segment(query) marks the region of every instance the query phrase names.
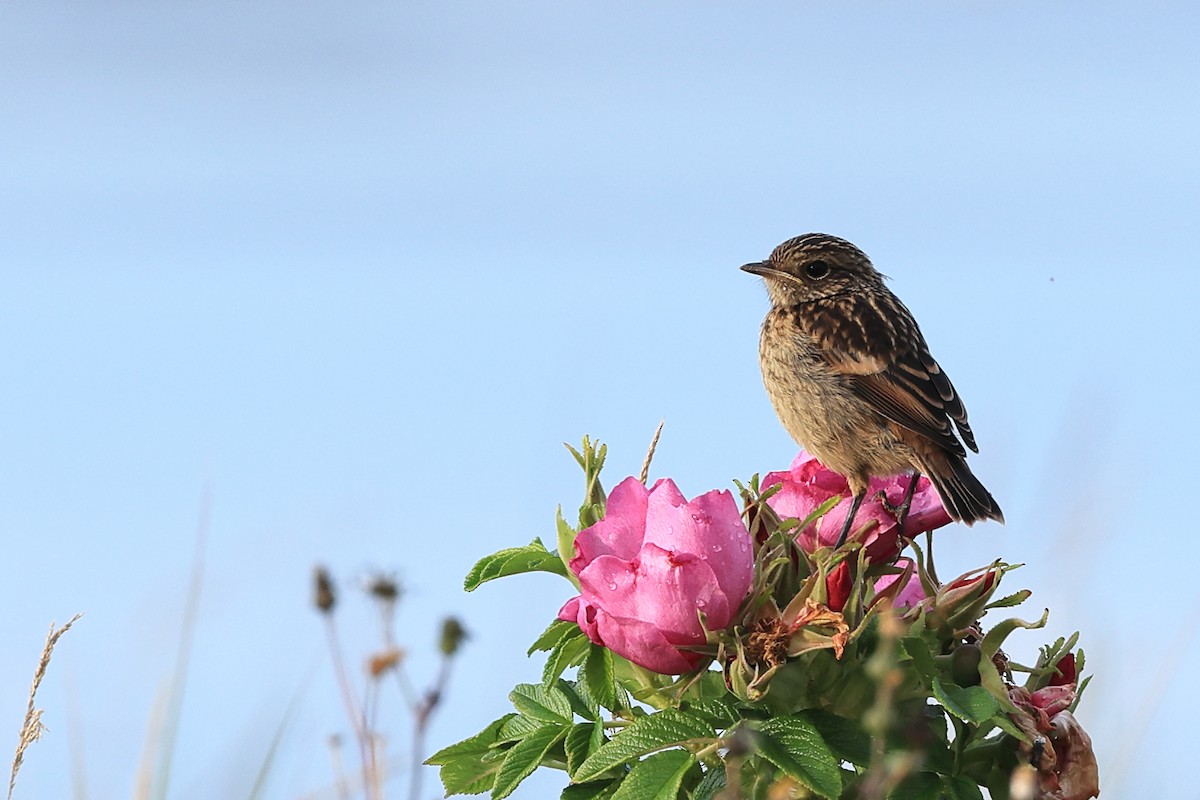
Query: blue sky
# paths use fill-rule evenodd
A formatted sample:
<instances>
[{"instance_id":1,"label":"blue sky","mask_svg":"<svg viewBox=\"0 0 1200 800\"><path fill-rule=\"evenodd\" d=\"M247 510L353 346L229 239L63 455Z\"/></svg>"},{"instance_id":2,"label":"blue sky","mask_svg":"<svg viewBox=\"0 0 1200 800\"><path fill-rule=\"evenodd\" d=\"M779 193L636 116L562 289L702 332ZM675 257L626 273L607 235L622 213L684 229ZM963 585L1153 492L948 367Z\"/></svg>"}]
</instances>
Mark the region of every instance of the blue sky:
<instances>
[{"instance_id":1,"label":"blue sky","mask_svg":"<svg viewBox=\"0 0 1200 800\"><path fill-rule=\"evenodd\" d=\"M30 677L49 621L87 615L62 641L41 695L50 732L27 753L17 797L69 797L69 695L76 694L91 797L130 795L147 720L172 665L204 485L212 497L205 580L171 797L242 796L289 701L303 692L268 797L297 797L328 786L325 737L345 727L308 590L313 564L325 562L347 586L379 569L396 571L408 590L398 618L417 681L430 674L437 619L454 612L473 633L430 744L459 740L505 710L507 690L541 671L523 652L569 594L567 583L539 575L461 592L461 578L479 555L553 533L554 506L578 503L581 480L561 444L589 433L610 443L609 486L637 470L655 425L667 419L654 474L673 476L689 496L789 464L795 449L769 408L756 367L757 328L767 305L761 285L736 269L799 232L826 231L857 242L890 277L965 399L982 451L971 463L1004 507L1008 524L946 530L938 539L940 571L954 574L1000 557L1029 565L1007 580L1035 590L1025 615L1052 608L1049 636L1080 629L1096 679L1080 715L1095 739L1109 793L1184 798L1195 700L1187 673L1198 653L1190 523L1196 382L1188 357L1198 339L1194 240L1200 197L1200 54L1193 44L1200 12L1186 3L665 4L208 2L0 4L0 381L0 532L6 544L0 595L0 727L16 739ZM350 652L375 643L371 608L348 595L343 623ZM408 722L394 696L384 724L403 742ZM553 778L518 796L552 796Z\"/></svg>"}]
</instances>

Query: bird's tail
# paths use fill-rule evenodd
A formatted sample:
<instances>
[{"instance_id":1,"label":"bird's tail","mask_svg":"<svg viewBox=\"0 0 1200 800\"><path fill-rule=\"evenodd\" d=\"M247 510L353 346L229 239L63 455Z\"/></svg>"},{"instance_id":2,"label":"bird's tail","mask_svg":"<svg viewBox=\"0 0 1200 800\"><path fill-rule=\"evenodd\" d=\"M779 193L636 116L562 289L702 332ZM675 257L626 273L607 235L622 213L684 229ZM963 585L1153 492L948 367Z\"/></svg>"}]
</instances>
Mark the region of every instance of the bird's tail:
<instances>
[{"instance_id":1,"label":"bird's tail","mask_svg":"<svg viewBox=\"0 0 1200 800\"><path fill-rule=\"evenodd\" d=\"M926 453L919 470L929 477L937 491L947 512L955 519L969 524L986 519L993 519L1003 523L1003 514L998 504L991 494L971 471L964 458L952 453L942 451L935 453Z\"/></svg>"}]
</instances>

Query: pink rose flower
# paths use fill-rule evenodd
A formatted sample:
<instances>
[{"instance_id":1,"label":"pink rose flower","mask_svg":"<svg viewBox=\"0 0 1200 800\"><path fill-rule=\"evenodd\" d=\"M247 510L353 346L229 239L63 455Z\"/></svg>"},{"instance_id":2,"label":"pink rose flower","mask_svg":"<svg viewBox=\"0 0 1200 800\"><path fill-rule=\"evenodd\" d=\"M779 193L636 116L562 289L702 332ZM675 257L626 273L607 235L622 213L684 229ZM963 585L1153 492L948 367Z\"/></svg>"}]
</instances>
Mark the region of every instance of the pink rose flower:
<instances>
[{"instance_id":1,"label":"pink rose flower","mask_svg":"<svg viewBox=\"0 0 1200 800\"><path fill-rule=\"evenodd\" d=\"M631 476L614 488L609 496L604 519L579 533L575 541L576 554L569 567L579 577L581 594L565 603L558 618L576 622L591 640L652 671L671 675L685 673L700 663L702 655L680 648L705 644L705 633L697 612L704 612L709 630L727 628L750 587L753 569L751 540L731 492L713 490L688 502L671 479L660 480L650 489Z\"/></svg>"},{"instance_id":2,"label":"pink rose flower","mask_svg":"<svg viewBox=\"0 0 1200 800\"><path fill-rule=\"evenodd\" d=\"M763 489L782 483L781 489L766 501L780 517L802 519L836 494L844 499L814 524L799 532L797 539L801 547L808 552L835 544L852 502L851 492L846 478L822 465L813 457L801 449L788 471L767 473L760 484ZM898 555L907 539L945 525L952 521L928 479L922 476L919 480L902 532L897 525L895 515L880 503L878 493L882 490L893 507L901 502L911 479L907 474L871 480L869 489L855 518L854 529L859 529L873 519L879 524L865 536L863 542L870 560L877 563L889 562Z\"/></svg>"}]
</instances>

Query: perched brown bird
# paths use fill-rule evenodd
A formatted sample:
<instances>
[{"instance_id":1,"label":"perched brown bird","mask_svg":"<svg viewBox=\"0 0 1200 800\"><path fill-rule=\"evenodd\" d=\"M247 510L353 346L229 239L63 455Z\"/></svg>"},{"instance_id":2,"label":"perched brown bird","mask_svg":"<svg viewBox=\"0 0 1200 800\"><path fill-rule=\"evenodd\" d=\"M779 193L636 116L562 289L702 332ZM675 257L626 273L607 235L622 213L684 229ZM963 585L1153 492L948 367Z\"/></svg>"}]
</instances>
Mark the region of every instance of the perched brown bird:
<instances>
[{"instance_id":1,"label":"perched brown bird","mask_svg":"<svg viewBox=\"0 0 1200 800\"><path fill-rule=\"evenodd\" d=\"M964 444L978 452L965 409L951 382L932 357L917 324L904 304L888 289L866 255L849 241L813 232L779 244L766 261L746 264L741 269L763 278L772 303L761 331L760 360L766 390L786 430L825 466L845 476L855 497L837 545L844 543L872 476L889 476L913 470L913 479L899 513L902 520L921 472L930 478L950 516L969 524L984 519L1004 520L997 502L966 465Z\"/></svg>"}]
</instances>

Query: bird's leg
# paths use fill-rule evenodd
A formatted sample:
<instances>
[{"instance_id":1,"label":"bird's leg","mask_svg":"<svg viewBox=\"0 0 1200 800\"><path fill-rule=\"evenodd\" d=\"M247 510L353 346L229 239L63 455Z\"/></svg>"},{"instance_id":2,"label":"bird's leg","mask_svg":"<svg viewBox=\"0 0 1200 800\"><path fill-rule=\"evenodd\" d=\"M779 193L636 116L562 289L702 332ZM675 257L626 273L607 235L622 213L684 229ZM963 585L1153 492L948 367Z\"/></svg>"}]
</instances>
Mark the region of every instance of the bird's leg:
<instances>
[{"instance_id":1,"label":"bird's leg","mask_svg":"<svg viewBox=\"0 0 1200 800\"><path fill-rule=\"evenodd\" d=\"M865 488L854 494L852 504L841 530L840 534L834 549L838 549L845 543L852 527L854 518L862 502L866 492Z\"/></svg>"},{"instance_id":2,"label":"bird's leg","mask_svg":"<svg viewBox=\"0 0 1200 800\"><path fill-rule=\"evenodd\" d=\"M918 482L921 476L920 472L914 470L912 477L901 503L896 509L897 525L900 531L903 532L905 522L908 515Z\"/></svg>"}]
</instances>

